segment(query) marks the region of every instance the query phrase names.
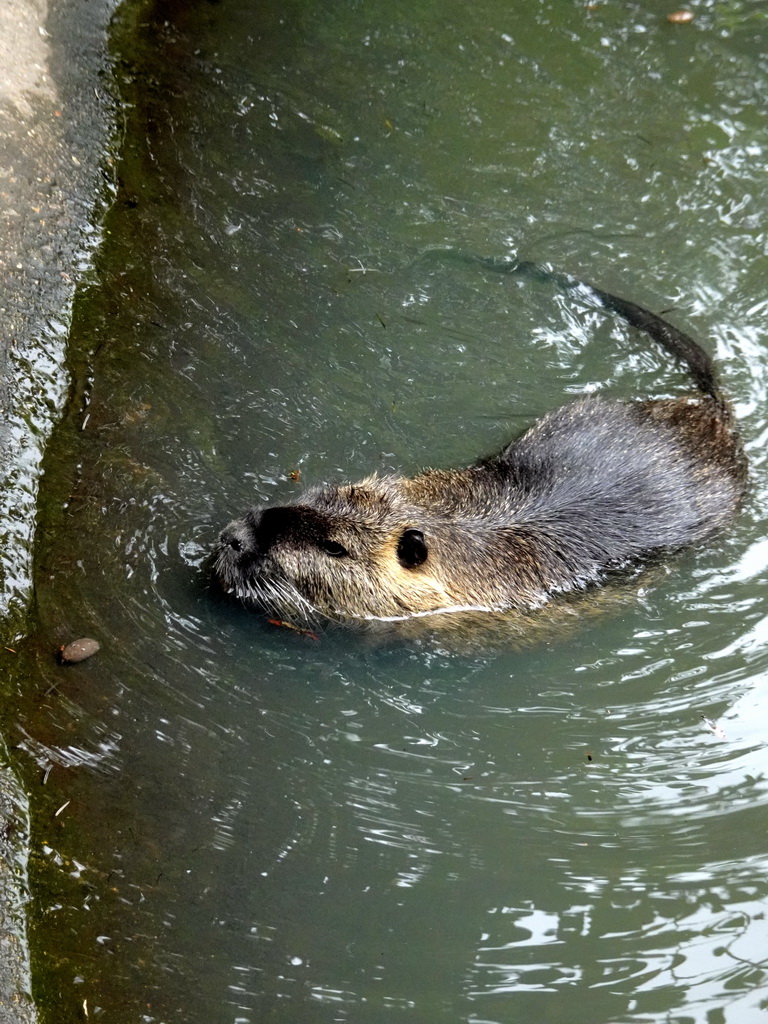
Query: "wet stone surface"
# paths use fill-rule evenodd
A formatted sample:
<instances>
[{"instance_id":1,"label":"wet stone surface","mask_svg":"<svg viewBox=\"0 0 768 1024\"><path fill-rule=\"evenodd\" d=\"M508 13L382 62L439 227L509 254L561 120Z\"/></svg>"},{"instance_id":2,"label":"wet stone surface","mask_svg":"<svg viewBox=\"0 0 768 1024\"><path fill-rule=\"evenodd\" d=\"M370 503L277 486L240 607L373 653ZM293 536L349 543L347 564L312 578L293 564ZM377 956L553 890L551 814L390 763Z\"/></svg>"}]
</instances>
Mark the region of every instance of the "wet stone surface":
<instances>
[{"instance_id":1,"label":"wet stone surface","mask_svg":"<svg viewBox=\"0 0 768 1024\"><path fill-rule=\"evenodd\" d=\"M43 445L65 401L68 381L64 366L64 347L75 287L87 267L97 233L94 226L110 195L102 170L108 167L107 143L112 133L112 115L100 80L106 63L106 27L117 0L3 0L0 9L0 357L0 633L7 645L0 655L7 668L22 633L29 595L35 510ZM25 922L28 811L26 798L3 754L0 789L0 1021L9 1024L33 1021Z\"/></svg>"}]
</instances>

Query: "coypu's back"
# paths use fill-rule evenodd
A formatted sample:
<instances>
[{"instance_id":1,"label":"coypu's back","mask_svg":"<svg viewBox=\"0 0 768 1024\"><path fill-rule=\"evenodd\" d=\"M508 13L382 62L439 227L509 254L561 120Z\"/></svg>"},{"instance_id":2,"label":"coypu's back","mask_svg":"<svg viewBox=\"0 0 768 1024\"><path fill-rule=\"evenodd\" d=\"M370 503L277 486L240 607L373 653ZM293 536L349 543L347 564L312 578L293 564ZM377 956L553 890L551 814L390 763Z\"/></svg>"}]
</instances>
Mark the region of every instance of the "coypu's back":
<instances>
[{"instance_id":1,"label":"coypu's back","mask_svg":"<svg viewBox=\"0 0 768 1024\"><path fill-rule=\"evenodd\" d=\"M462 470L429 470L415 477L371 477L357 484L313 488L288 506L250 511L223 530L215 570L225 589L259 604L282 619L389 620L457 610L527 611L556 596L598 585L611 572L702 540L731 520L744 491L744 458L708 356L692 339L647 310L595 288L588 289L596 301L640 328L686 363L700 393L672 400L622 402L594 397L579 400L543 417L497 455ZM561 277L566 287L589 287ZM531 273L531 265L520 265L514 271Z\"/></svg>"}]
</instances>

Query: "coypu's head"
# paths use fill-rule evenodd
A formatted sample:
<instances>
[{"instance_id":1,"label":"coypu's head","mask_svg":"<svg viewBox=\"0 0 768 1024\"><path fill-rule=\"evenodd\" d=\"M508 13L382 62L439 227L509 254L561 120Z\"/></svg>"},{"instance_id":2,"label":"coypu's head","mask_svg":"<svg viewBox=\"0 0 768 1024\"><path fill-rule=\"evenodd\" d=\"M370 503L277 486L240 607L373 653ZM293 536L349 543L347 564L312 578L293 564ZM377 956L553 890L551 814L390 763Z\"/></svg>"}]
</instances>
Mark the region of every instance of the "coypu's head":
<instances>
[{"instance_id":1,"label":"coypu's head","mask_svg":"<svg viewBox=\"0 0 768 1024\"><path fill-rule=\"evenodd\" d=\"M224 589L285 619L311 619L319 615L338 620L396 618L444 609L457 603L439 569L438 552L445 540L433 550L423 508L411 490L412 481L398 477L369 478L359 483L310 489L293 505L251 510L222 530L214 570Z\"/></svg>"}]
</instances>

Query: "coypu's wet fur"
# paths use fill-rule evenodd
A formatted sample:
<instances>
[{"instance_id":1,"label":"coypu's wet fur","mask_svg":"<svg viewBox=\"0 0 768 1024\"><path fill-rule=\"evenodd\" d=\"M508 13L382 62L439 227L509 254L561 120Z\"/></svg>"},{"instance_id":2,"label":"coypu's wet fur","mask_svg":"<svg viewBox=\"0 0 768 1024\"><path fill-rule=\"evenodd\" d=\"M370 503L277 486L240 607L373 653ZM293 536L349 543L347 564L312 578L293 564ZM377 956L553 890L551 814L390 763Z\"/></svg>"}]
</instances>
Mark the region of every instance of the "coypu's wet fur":
<instances>
[{"instance_id":1,"label":"coypu's wet fur","mask_svg":"<svg viewBox=\"0 0 768 1024\"><path fill-rule=\"evenodd\" d=\"M510 272L545 273L637 326L685 363L697 386L697 394L671 399L625 402L587 396L548 414L496 455L463 469L426 471L413 478L371 476L358 483L314 487L286 506L251 510L222 531L214 569L224 589L282 619L297 621L326 617L337 621L386 620L459 610L525 611L542 605L556 595L585 589L602 582L613 572L694 543L729 523L737 508L745 487L745 460L726 403L719 392L710 358L694 341L648 310L594 288L530 265L488 265Z\"/></svg>"}]
</instances>

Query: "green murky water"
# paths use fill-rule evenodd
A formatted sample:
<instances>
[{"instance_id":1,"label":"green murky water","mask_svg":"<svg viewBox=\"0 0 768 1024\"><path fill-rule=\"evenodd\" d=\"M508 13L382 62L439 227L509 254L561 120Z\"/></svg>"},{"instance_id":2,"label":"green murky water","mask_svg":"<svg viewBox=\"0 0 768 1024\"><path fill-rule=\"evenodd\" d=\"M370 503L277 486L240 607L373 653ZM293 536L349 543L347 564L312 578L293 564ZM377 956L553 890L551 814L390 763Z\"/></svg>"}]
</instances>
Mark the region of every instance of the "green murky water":
<instances>
[{"instance_id":1,"label":"green murky water","mask_svg":"<svg viewBox=\"0 0 768 1024\"><path fill-rule=\"evenodd\" d=\"M768 1001L768 808L765 447L768 347L765 343L767 17L758 2L695 3L692 25L668 24L669 3L494 2L154 2L126 7L114 35L127 129L119 192L93 282L78 300L70 360L74 394L47 459L37 555L34 631L21 652L9 729L33 803L32 928L45 1021L194 1022L511 1022L749 1024L764 1020ZM640 338L545 286L491 278L456 262L424 258L434 248L544 260L673 316L714 350L750 452L753 485L746 509L728 534L676 561L669 576L605 616L587 615L575 634L517 650L456 651L436 640L376 645L340 630L314 640L272 627L208 593L204 561L220 526L250 502L282 502L306 482L474 460L568 397L596 389L627 397L676 393L684 378ZM103 648L93 660L62 670L50 652L81 634L99 638Z\"/></svg>"}]
</instances>

